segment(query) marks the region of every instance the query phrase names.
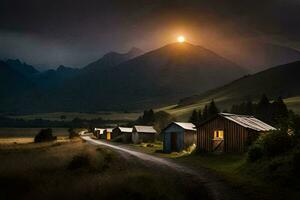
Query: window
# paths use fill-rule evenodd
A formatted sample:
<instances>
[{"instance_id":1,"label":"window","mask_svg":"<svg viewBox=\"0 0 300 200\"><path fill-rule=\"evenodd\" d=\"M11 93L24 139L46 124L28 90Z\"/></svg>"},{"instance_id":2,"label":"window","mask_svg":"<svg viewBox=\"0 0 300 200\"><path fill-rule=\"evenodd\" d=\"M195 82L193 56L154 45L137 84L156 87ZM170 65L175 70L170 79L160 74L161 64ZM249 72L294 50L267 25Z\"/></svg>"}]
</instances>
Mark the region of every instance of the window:
<instances>
[{"instance_id":1,"label":"window","mask_svg":"<svg viewBox=\"0 0 300 200\"><path fill-rule=\"evenodd\" d=\"M224 131L222 130L215 130L214 133L214 139L224 139Z\"/></svg>"}]
</instances>

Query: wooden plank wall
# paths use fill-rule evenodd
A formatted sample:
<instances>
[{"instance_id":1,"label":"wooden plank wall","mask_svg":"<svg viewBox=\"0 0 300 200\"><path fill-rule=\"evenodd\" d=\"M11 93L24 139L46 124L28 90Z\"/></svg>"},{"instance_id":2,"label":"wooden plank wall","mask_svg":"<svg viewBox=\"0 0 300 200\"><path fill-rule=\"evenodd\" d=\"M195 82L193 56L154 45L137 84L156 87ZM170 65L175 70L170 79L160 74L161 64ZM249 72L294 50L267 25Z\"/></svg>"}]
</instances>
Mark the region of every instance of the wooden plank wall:
<instances>
[{"instance_id":1,"label":"wooden plank wall","mask_svg":"<svg viewBox=\"0 0 300 200\"><path fill-rule=\"evenodd\" d=\"M197 128L197 148L201 149L205 151L213 151L212 141L214 132L216 130L224 130L224 151L227 152L244 152L246 149L246 145L245 145L247 141L248 131L247 129L233 122L222 117L216 117L216 118L202 125L202 126Z\"/></svg>"}]
</instances>

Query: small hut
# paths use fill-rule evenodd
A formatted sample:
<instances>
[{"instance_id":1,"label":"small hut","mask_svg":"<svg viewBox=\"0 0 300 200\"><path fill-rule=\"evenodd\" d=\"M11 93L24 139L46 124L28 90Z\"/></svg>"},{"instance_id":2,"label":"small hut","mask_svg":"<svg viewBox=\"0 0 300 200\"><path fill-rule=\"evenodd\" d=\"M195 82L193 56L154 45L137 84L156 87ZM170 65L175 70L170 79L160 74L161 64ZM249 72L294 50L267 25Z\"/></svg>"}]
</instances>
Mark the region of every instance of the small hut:
<instances>
[{"instance_id":1,"label":"small hut","mask_svg":"<svg viewBox=\"0 0 300 200\"><path fill-rule=\"evenodd\" d=\"M110 128L106 128L103 133L103 135L101 139L111 140L112 138L112 130L114 129Z\"/></svg>"},{"instance_id":2,"label":"small hut","mask_svg":"<svg viewBox=\"0 0 300 200\"><path fill-rule=\"evenodd\" d=\"M94 129L95 135L95 137L98 139L103 138L104 131L105 129L100 128L96 128Z\"/></svg>"},{"instance_id":3,"label":"small hut","mask_svg":"<svg viewBox=\"0 0 300 200\"><path fill-rule=\"evenodd\" d=\"M196 132L195 125L192 123L177 122L173 122L167 126L162 132L163 136L163 151L167 153L173 152L174 151L178 152L184 150L185 150L194 145L195 145L196 141Z\"/></svg>"},{"instance_id":4,"label":"small hut","mask_svg":"<svg viewBox=\"0 0 300 200\"><path fill-rule=\"evenodd\" d=\"M252 116L231 114L229 113L219 113L219 114L204 122L197 126L197 148L204 151L215 152L242 152L246 151L248 146L260 135L276 129L273 127Z\"/></svg>"},{"instance_id":5,"label":"small hut","mask_svg":"<svg viewBox=\"0 0 300 200\"><path fill-rule=\"evenodd\" d=\"M157 133L153 126L135 126L133 127L132 136L132 142L136 144L138 143L147 142L154 142Z\"/></svg>"},{"instance_id":6,"label":"small hut","mask_svg":"<svg viewBox=\"0 0 300 200\"><path fill-rule=\"evenodd\" d=\"M134 129L127 127L119 127L121 126L114 128L112 131L112 139L119 138L123 141L121 142L127 143L132 142L132 130Z\"/></svg>"}]
</instances>

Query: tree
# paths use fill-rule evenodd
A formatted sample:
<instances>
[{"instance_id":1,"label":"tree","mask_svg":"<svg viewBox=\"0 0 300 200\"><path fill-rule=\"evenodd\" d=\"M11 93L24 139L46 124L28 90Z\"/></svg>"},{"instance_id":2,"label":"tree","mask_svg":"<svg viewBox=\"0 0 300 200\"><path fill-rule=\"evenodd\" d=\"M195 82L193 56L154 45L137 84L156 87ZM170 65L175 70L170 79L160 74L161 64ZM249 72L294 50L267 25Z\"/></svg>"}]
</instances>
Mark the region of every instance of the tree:
<instances>
[{"instance_id":1,"label":"tree","mask_svg":"<svg viewBox=\"0 0 300 200\"><path fill-rule=\"evenodd\" d=\"M202 117L203 120L207 120L209 116L208 110L208 106L206 104L203 110Z\"/></svg>"},{"instance_id":2,"label":"tree","mask_svg":"<svg viewBox=\"0 0 300 200\"><path fill-rule=\"evenodd\" d=\"M49 129L41 129L37 135L35 136L34 141L35 143L44 142L53 141L57 139L57 137L52 135L52 129L48 128Z\"/></svg>"},{"instance_id":3,"label":"tree","mask_svg":"<svg viewBox=\"0 0 300 200\"><path fill-rule=\"evenodd\" d=\"M248 100L245 105L245 114L248 115L253 115L254 113L254 108L253 104L251 100Z\"/></svg>"},{"instance_id":4,"label":"tree","mask_svg":"<svg viewBox=\"0 0 300 200\"><path fill-rule=\"evenodd\" d=\"M219 113L219 110L216 105L214 101L215 100L212 100L209 105L208 108L208 117L211 117Z\"/></svg>"},{"instance_id":5,"label":"tree","mask_svg":"<svg viewBox=\"0 0 300 200\"><path fill-rule=\"evenodd\" d=\"M257 105L256 112L256 116L260 119L266 122L271 122L271 118L270 107L271 104L270 104L269 100L265 94L263 94L258 104Z\"/></svg>"},{"instance_id":6,"label":"tree","mask_svg":"<svg viewBox=\"0 0 300 200\"><path fill-rule=\"evenodd\" d=\"M68 130L69 134L69 138L71 139L77 137L79 137L79 133L74 130L76 129L72 128L69 128Z\"/></svg>"},{"instance_id":7,"label":"tree","mask_svg":"<svg viewBox=\"0 0 300 200\"><path fill-rule=\"evenodd\" d=\"M202 112L201 109L198 111L198 123L201 123L203 120Z\"/></svg>"},{"instance_id":8,"label":"tree","mask_svg":"<svg viewBox=\"0 0 300 200\"><path fill-rule=\"evenodd\" d=\"M199 118L198 113L196 109L194 109L191 116L190 115L189 122L196 124L196 122L197 124L199 120L198 116Z\"/></svg>"},{"instance_id":9,"label":"tree","mask_svg":"<svg viewBox=\"0 0 300 200\"><path fill-rule=\"evenodd\" d=\"M272 114L272 122L283 125L282 123L287 124L284 122L287 122L289 113L287 107L281 97L278 97L272 104L271 110Z\"/></svg>"}]
</instances>

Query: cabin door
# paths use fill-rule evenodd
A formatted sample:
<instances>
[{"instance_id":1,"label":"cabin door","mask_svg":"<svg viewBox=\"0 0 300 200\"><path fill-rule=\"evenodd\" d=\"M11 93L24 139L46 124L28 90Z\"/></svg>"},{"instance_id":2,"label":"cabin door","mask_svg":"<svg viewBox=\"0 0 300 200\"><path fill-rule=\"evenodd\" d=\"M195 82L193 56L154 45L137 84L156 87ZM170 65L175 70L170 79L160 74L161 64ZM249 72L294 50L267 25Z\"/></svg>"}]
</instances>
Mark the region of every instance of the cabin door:
<instances>
[{"instance_id":1,"label":"cabin door","mask_svg":"<svg viewBox=\"0 0 300 200\"><path fill-rule=\"evenodd\" d=\"M107 140L111 140L111 133L109 132L107 132Z\"/></svg>"},{"instance_id":2,"label":"cabin door","mask_svg":"<svg viewBox=\"0 0 300 200\"><path fill-rule=\"evenodd\" d=\"M177 151L177 133L171 133L171 151Z\"/></svg>"},{"instance_id":3,"label":"cabin door","mask_svg":"<svg viewBox=\"0 0 300 200\"><path fill-rule=\"evenodd\" d=\"M216 152L223 152L224 150L224 130L215 130L214 133L214 137L212 141L213 145L213 151Z\"/></svg>"}]
</instances>

